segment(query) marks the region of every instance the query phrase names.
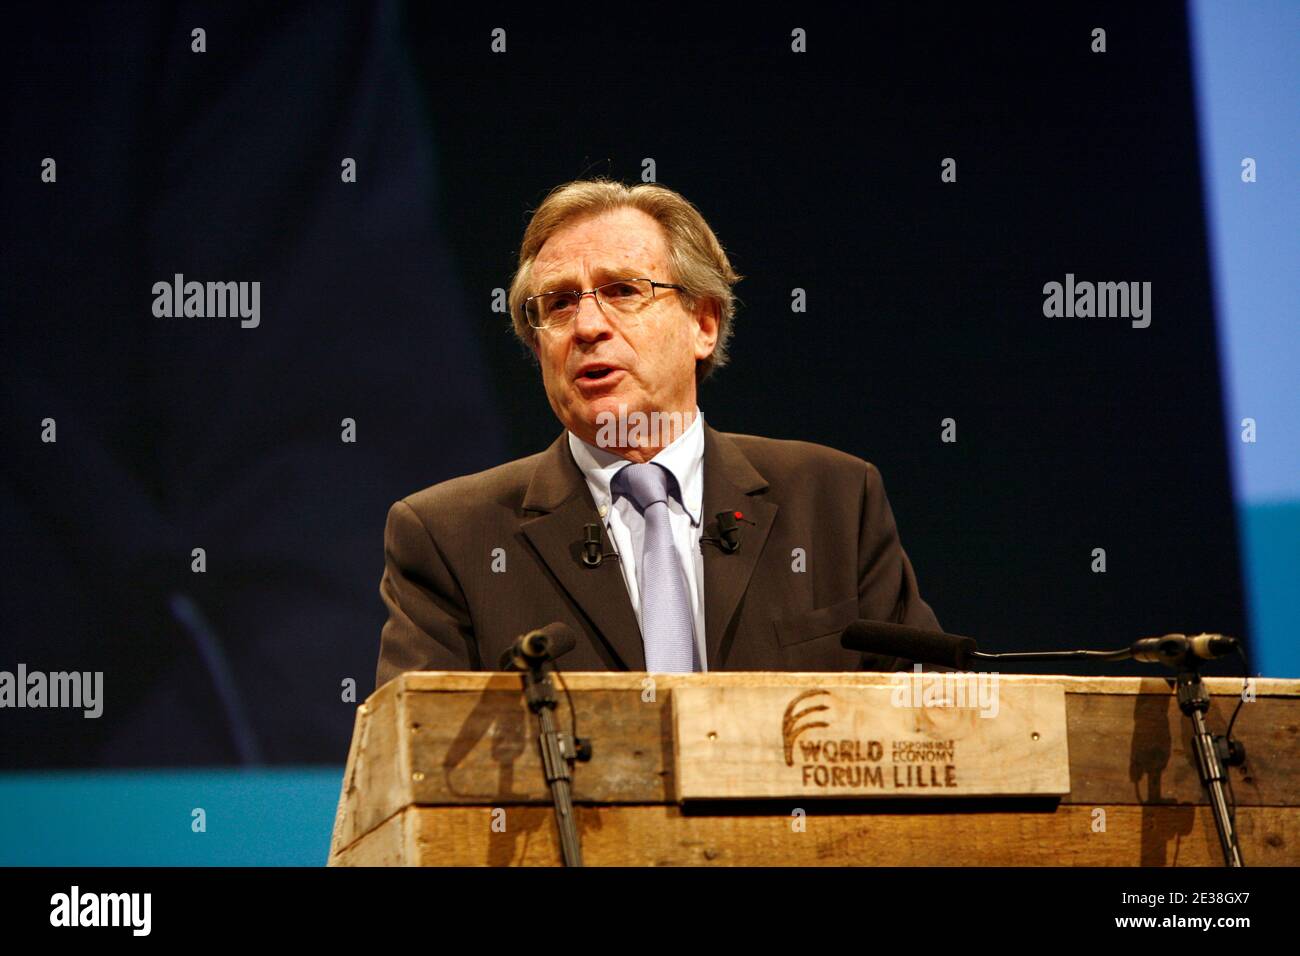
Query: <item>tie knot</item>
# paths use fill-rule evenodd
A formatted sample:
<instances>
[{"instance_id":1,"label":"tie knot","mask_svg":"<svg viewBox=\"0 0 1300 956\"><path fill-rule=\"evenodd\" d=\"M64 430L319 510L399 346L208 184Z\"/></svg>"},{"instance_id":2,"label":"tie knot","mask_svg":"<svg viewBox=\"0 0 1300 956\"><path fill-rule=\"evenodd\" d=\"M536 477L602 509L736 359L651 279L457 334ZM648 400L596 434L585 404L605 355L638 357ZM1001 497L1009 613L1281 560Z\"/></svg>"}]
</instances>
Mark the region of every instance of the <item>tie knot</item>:
<instances>
[{"instance_id":1,"label":"tie knot","mask_svg":"<svg viewBox=\"0 0 1300 956\"><path fill-rule=\"evenodd\" d=\"M653 504L668 501L670 494L670 485L674 483L673 477L663 466L650 462L627 465L615 474L611 483L611 490L616 497L621 496L626 497L631 501L638 511L642 513Z\"/></svg>"}]
</instances>

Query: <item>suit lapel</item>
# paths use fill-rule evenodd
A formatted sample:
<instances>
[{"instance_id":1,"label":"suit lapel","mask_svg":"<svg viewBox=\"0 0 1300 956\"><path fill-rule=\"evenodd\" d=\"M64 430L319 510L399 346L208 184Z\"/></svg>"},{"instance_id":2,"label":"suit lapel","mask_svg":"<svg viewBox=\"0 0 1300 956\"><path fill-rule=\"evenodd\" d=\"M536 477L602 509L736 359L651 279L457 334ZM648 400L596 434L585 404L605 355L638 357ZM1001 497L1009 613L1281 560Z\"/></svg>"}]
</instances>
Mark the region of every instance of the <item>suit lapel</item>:
<instances>
[{"instance_id":1,"label":"suit lapel","mask_svg":"<svg viewBox=\"0 0 1300 956\"><path fill-rule=\"evenodd\" d=\"M732 440L705 423L703 516L705 537L716 537L718 532L715 514L727 510L739 510L752 525L741 523L741 548L729 555L712 542L700 542L703 554L707 661L708 670L722 670L730 643L724 648L723 643L775 520L778 506L755 494L769 487L767 481L757 471Z\"/></svg>"},{"instance_id":2,"label":"suit lapel","mask_svg":"<svg viewBox=\"0 0 1300 956\"><path fill-rule=\"evenodd\" d=\"M581 544L584 524L601 524L605 550L613 550L583 475L573 460L565 431L543 454L522 502L525 512L541 512L536 516L523 518L521 529L564 590L593 624L596 630L629 670L645 670L645 656L641 635L617 559L605 559L597 568L589 568L581 563Z\"/></svg>"},{"instance_id":3,"label":"suit lapel","mask_svg":"<svg viewBox=\"0 0 1300 956\"><path fill-rule=\"evenodd\" d=\"M629 670L645 670L644 644L617 560L607 559L594 569L581 564L581 533L586 523L602 524L586 482L568 448L567 432L563 432L541 457L525 495L523 510L536 516L524 517L520 528L557 580ZM722 646L775 520L778 506L757 495L769 485L731 439L704 423L703 506L704 537L717 537L717 512L737 509L754 525L742 524L740 550L727 555L714 543L702 542L707 661L710 671L723 669L727 649ZM606 549L613 546L605 534Z\"/></svg>"}]
</instances>

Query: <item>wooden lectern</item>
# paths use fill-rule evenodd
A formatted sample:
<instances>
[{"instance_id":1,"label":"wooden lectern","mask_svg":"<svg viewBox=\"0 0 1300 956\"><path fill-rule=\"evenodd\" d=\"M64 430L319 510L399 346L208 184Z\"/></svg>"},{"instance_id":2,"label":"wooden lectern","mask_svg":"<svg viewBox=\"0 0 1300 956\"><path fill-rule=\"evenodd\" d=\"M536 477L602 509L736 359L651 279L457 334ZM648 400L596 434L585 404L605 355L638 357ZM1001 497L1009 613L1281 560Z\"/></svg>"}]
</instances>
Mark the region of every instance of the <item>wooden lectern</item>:
<instances>
[{"instance_id":1,"label":"wooden lectern","mask_svg":"<svg viewBox=\"0 0 1300 956\"><path fill-rule=\"evenodd\" d=\"M1220 866L1223 856L1192 754L1189 725L1174 700L1172 677L1100 678L1001 675L984 687L939 674L725 672L663 676L623 672L562 674L573 705L561 694L555 722L592 742L593 756L573 770L573 792L585 865L951 865ZM537 722L523 701L519 674L411 671L387 683L358 708L332 839L329 865L560 865L556 820L539 755ZM1248 687L1232 735L1246 747L1246 764L1229 769L1240 845L1246 866L1300 865L1300 680L1204 678L1212 698L1209 725L1219 735Z\"/></svg>"}]
</instances>

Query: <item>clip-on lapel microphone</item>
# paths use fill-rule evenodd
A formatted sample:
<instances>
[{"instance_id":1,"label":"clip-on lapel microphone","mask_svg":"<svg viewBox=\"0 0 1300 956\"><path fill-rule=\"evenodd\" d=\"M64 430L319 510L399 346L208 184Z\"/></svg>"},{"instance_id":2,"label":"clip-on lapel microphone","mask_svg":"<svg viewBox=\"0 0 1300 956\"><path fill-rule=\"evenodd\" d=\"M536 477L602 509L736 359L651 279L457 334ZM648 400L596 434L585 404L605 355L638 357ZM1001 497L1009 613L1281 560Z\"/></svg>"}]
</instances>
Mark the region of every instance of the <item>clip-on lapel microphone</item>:
<instances>
[{"instance_id":1,"label":"clip-on lapel microphone","mask_svg":"<svg viewBox=\"0 0 1300 956\"><path fill-rule=\"evenodd\" d=\"M701 543L706 542L715 543L725 554L734 554L739 550L741 543L741 531L740 522L754 526L756 523L746 518L741 510L729 509L716 514L717 536L701 536Z\"/></svg>"}]
</instances>

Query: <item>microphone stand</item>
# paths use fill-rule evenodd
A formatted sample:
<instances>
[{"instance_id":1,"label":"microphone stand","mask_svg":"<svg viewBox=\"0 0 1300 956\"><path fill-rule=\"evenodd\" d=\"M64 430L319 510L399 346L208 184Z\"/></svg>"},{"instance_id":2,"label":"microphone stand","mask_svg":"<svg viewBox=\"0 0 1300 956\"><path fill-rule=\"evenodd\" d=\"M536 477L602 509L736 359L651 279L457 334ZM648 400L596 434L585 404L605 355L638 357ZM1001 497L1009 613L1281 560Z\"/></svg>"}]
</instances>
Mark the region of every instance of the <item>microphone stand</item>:
<instances>
[{"instance_id":1,"label":"microphone stand","mask_svg":"<svg viewBox=\"0 0 1300 956\"><path fill-rule=\"evenodd\" d=\"M1193 658L1181 664L1177 673L1176 690L1179 708L1191 721L1193 743L1200 780L1209 797L1226 867L1244 867L1233 816L1228 809L1225 788L1227 773L1225 765L1239 765L1245 758L1244 747L1227 737L1211 735L1205 720L1210 704L1210 697L1200 677L1197 660Z\"/></svg>"},{"instance_id":2,"label":"microphone stand","mask_svg":"<svg viewBox=\"0 0 1300 956\"><path fill-rule=\"evenodd\" d=\"M557 700L551 677L552 667L546 657L521 656L520 660L528 666L522 670L526 700L529 708L538 718L540 726L539 739L544 772L551 791L564 864L568 867L583 867L581 847L572 798L572 765L575 760L589 760L591 756L590 741L557 731L554 716Z\"/></svg>"},{"instance_id":3,"label":"microphone stand","mask_svg":"<svg viewBox=\"0 0 1300 956\"><path fill-rule=\"evenodd\" d=\"M1146 659L1164 663L1176 671L1176 697L1180 711L1191 721L1193 747L1198 775L1209 800L1226 867L1244 867L1233 813L1228 808L1225 785L1228 780L1226 766L1239 766L1245 761L1245 746L1225 735L1212 735L1205 720L1211 700L1199 673L1201 660L1190 650L1187 639L1181 635L1169 635ZM1064 651L989 653L971 651L970 657L977 660L1006 661L1096 660L1111 662L1134 658L1132 647L1113 651Z\"/></svg>"}]
</instances>

